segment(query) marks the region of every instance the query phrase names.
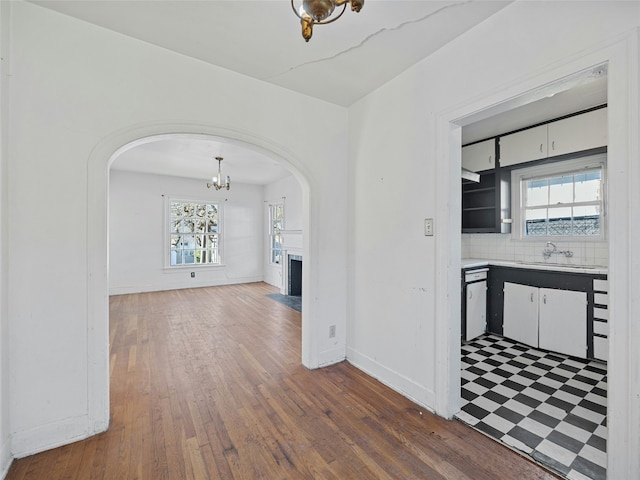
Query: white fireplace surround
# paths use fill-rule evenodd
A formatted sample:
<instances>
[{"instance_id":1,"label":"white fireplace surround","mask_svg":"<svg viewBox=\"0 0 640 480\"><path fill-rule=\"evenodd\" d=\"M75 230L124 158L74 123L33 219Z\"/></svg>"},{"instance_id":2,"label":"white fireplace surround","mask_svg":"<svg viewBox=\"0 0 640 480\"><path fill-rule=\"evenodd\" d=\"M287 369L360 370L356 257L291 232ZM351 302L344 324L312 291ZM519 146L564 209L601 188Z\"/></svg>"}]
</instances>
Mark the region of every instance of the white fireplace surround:
<instances>
[{"instance_id":1,"label":"white fireplace surround","mask_svg":"<svg viewBox=\"0 0 640 480\"><path fill-rule=\"evenodd\" d=\"M303 255L301 250L295 249L291 249L287 250L283 250L282 253L281 269L282 271L282 282L280 292L283 295L289 295L289 278L290 270L289 272L290 259L296 260L303 261Z\"/></svg>"}]
</instances>

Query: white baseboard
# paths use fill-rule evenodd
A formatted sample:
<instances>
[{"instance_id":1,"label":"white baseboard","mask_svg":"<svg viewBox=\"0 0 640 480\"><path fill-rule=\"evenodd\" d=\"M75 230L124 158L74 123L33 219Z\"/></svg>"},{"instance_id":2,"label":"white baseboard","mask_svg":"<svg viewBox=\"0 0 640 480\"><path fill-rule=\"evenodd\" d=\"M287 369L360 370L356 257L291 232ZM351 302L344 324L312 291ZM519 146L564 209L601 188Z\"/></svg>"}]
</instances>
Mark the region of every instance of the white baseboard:
<instances>
[{"instance_id":1,"label":"white baseboard","mask_svg":"<svg viewBox=\"0 0 640 480\"><path fill-rule=\"evenodd\" d=\"M118 295L150 292L176 290L191 288L200 288L205 287L237 284L261 282L264 281L263 276L256 276L254 277L246 277L231 279L212 281L191 281L167 284L147 285L137 285L113 287L109 288L109 295Z\"/></svg>"},{"instance_id":2,"label":"white baseboard","mask_svg":"<svg viewBox=\"0 0 640 480\"><path fill-rule=\"evenodd\" d=\"M11 466L13 460L11 454L10 446L10 442L8 438L1 443L0 449L0 479L4 479L6 476Z\"/></svg>"},{"instance_id":3,"label":"white baseboard","mask_svg":"<svg viewBox=\"0 0 640 480\"><path fill-rule=\"evenodd\" d=\"M388 368L369 357L351 348L347 348L347 361L370 376L429 411L433 413L435 410L435 392L430 390L397 372Z\"/></svg>"},{"instance_id":4,"label":"white baseboard","mask_svg":"<svg viewBox=\"0 0 640 480\"><path fill-rule=\"evenodd\" d=\"M29 430L16 432L12 435L11 444L11 452L14 458L21 458L82 440L101 432L93 431L89 423L88 416L84 415L79 417L75 417L37 427Z\"/></svg>"},{"instance_id":5,"label":"white baseboard","mask_svg":"<svg viewBox=\"0 0 640 480\"><path fill-rule=\"evenodd\" d=\"M346 357L345 350L344 346L343 346L324 351L319 353L318 358L318 368L324 367L338 363L344 361Z\"/></svg>"}]
</instances>

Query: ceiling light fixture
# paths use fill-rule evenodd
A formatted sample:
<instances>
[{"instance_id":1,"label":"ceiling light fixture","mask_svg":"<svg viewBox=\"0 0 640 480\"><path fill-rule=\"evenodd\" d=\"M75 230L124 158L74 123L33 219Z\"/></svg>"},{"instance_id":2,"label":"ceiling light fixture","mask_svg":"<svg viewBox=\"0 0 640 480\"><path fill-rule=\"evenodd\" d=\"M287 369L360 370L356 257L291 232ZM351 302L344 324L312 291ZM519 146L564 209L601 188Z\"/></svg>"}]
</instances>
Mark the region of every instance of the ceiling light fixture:
<instances>
[{"instance_id":1,"label":"ceiling light fixture","mask_svg":"<svg viewBox=\"0 0 640 480\"><path fill-rule=\"evenodd\" d=\"M212 183L207 183L207 188L215 187L216 190L219 190L225 188L228 190L230 189L230 177L228 176L225 177L225 181L223 184L223 178L221 172L221 162L224 158L219 156L214 158L219 162L217 175L212 177Z\"/></svg>"},{"instance_id":2,"label":"ceiling light fixture","mask_svg":"<svg viewBox=\"0 0 640 480\"><path fill-rule=\"evenodd\" d=\"M301 8L297 9L294 4L294 0L291 0L291 5L294 12L300 19L302 27L302 37L308 42L312 35L313 24L322 25L332 23L342 16L346 8L347 4L351 4L351 11L359 12L364 4L364 0L303 0ZM331 18L336 6L343 6L342 10L335 16Z\"/></svg>"}]
</instances>

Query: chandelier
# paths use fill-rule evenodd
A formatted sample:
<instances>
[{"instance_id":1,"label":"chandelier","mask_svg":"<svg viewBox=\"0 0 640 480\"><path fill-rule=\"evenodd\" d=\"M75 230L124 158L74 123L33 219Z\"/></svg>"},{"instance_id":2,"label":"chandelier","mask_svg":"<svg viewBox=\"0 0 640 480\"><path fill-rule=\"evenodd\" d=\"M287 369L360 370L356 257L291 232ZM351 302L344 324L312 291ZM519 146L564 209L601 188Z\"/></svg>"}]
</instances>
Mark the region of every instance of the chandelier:
<instances>
[{"instance_id":1,"label":"chandelier","mask_svg":"<svg viewBox=\"0 0 640 480\"><path fill-rule=\"evenodd\" d=\"M218 161L218 170L217 175L212 177L212 182L207 184L207 188L215 187L216 190L219 190L225 188L228 190L230 189L230 177L226 176L223 184L223 178L221 172L221 162L223 158L218 156L214 159Z\"/></svg>"},{"instance_id":2,"label":"chandelier","mask_svg":"<svg viewBox=\"0 0 640 480\"><path fill-rule=\"evenodd\" d=\"M347 4L351 4L351 11L359 12L364 4L364 0L302 0L302 5L298 11L294 4L294 0L290 0L294 12L300 19L302 27L302 37L308 42L312 35L313 24L322 25L332 23L342 16L346 8ZM337 15L331 18L336 6L342 6L342 10Z\"/></svg>"}]
</instances>

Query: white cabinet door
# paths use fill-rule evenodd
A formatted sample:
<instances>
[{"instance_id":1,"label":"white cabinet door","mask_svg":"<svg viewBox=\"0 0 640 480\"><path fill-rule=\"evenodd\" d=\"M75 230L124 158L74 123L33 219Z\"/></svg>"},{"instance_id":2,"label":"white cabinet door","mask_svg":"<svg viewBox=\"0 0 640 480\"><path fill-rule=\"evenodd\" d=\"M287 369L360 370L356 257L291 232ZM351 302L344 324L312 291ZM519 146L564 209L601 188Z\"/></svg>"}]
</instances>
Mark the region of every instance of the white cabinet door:
<instances>
[{"instance_id":1,"label":"white cabinet door","mask_svg":"<svg viewBox=\"0 0 640 480\"><path fill-rule=\"evenodd\" d=\"M540 293L539 320L539 347L545 349L578 357L586 358L587 350L587 298L585 292L581 292L541 288Z\"/></svg>"},{"instance_id":2,"label":"white cabinet door","mask_svg":"<svg viewBox=\"0 0 640 480\"><path fill-rule=\"evenodd\" d=\"M479 143L468 146L462 147L462 167L473 172L478 172L493 169L495 166L495 139L491 139Z\"/></svg>"},{"instance_id":3,"label":"white cabinet door","mask_svg":"<svg viewBox=\"0 0 640 480\"><path fill-rule=\"evenodd\" d=\"M602 108L587 113L571 117L548 124L548 153L549 157L559 155L605 146L607 145L607 108Z\"/></svg>"},{"instance_id":4,"label":"white cabinet door","mask_svg":"<svg viewBox=\"0 0 640 480\"><path fill-rule=\"evenodd\" d=\"M503 167L548 157L547 156L547 125L542 125L516 133L500 137L500 166Z\"/></svg>"},{"instance_id":5,"label":"white cabinet door","mask_svg":"<svg viewBox=\"0 0 640 480\"><path fill-rule=\"evenodd\" d=\"M467 294L466 303L466 336L465 340L469 341L485 333L486 331L486 295L487 285L485 281L472 283L466 285Z\"/></svg>"},{"instance_id":6,"label":"white cabinet door","mask_svg":"<svg viewBox=\"0 0 640 480\"><path fill-rule=\"evenodd\" d=\"M504 282L504 289L503 336L534 347L538 347L538 288L506 282Z\"/></svg>"}]
</instances>

